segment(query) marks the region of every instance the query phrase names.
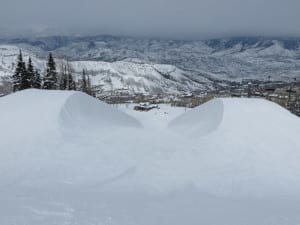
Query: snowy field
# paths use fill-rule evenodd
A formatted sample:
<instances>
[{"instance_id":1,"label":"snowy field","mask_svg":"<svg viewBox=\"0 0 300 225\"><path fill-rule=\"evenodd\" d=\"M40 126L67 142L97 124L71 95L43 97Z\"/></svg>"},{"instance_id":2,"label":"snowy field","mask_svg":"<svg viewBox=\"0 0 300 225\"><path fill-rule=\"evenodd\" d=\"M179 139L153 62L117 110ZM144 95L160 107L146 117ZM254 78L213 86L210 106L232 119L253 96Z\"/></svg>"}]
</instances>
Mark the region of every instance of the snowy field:
<instances>
[{"instance_id":1,"label":"snowy field","mask_svg":"<svg viewBox=\"0 0 300 225\"><path fill-rule=\"evenodd\" d=\"M201 224L232 225L300 225L300 119L274 103L258 99L215 99L195 109L191 110L163 105L149 112L133 111L133 105L110 106L88 96L77 92L26 90L0 99L0 225L160 225L197 225Z\"/></svg>"}]
</instances>

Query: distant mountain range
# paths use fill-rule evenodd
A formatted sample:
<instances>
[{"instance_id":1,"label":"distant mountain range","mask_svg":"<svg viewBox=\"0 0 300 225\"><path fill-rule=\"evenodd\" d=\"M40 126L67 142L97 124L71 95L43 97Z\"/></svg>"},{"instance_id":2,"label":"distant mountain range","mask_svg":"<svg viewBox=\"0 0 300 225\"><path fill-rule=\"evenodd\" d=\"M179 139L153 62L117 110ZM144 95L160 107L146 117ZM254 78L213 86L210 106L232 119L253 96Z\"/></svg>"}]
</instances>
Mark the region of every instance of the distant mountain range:
<instances>
[{"instance_id":1,"label":"distant mountain range","mask_svg":"<svg viewBox=\"0 0 300 225\"><path fill-rule=\"evenodd\" d=\"M57 58L65 58L71 61L77 75L83 69L93 71L93 84L99 86L105 91L119 89L126 89L133 93L174 93L190 91L212 89L226 85L231 81L240 81L244 79L284 81L289 82L295 79L300 79L300 38L277 38L243 37L194 41L189 41L154 39L141 39L125 37L102 36L84 37L56 37L20 38L0 39L0 75L4 76L12 73L14 61L19 48L23 49L27 55L34 57L38 68L43 69L44 61L47 54L51 51Z\"/></svg>"}]
</instances>

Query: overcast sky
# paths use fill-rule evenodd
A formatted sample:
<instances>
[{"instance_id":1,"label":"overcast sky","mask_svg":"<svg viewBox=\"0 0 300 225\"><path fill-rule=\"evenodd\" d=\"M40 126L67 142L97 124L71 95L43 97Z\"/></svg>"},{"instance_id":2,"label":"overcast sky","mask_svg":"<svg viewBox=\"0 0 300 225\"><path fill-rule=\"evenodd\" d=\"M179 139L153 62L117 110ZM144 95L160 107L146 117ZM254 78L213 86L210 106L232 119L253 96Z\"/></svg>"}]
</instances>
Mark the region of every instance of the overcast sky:
<instances>
[{"instance_id":1,"label":"overcast sky","mask_svg":"<svg viewBox=\"0 0 300 225\"><path fill-rule=\"evenodd\" d=\"M159 37L184 38L204 38L208 37L257 35L262 36L300 36L300 0L0 0L0 28L2 28L2 32L15 32L19 33L26 29L33 29L36 31L52 30L56 32L61 32L65 34L70 32L77 33L93 33L119 35Z\"/></svg>"}]
</instances>

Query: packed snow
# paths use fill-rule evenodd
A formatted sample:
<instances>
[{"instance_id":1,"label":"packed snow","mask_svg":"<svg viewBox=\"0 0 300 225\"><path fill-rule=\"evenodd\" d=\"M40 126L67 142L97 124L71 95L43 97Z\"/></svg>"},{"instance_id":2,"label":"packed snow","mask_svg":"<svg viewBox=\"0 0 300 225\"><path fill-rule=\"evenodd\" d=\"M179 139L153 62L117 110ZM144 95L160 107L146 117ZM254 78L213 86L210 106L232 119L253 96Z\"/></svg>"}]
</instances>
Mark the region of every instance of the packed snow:
<instances>
[{"instance_id":1,"label":"packed snow","mask_svg":"<svg viewBox=\"0 0 300 225\"><path fill-rule=\"evenodd\" d=\"M205 171L201 179L200 184L208 185L211 192L228 196L255 196L262 197L267 196L292 195L299 194L300 186L300 141L299 137L300 125L300 119L280 106L266 100L256 99L229 99L215 99L177 118L170 123L169 127L180 135L185 136L193 142L193 146L199 145L198 151L202 153L198 160L200 171ZM225 174L231 174L230 178ZM206 168L214 168L211 170Z\"/></svg>"},{"instance_id":2,"label":"packed snow","mask_svg":"<svg viewBox=\"0 0 300 225\"><path fill-rule=\"evenodd\" d=\"M104 224L128 225L211 224L282 224L295 225L300 223L300 122L298 118L276 104L260 99L215 99L192 110L162 105L148 112L133 111L133 105L109 106L82 93L74 92L26 90L0 98L0 124L1 128L0 143L0 224L7 225L25 224L36 225L44 224L48 225L75 224L85 225Z\"/></svg>"}]
</instances>

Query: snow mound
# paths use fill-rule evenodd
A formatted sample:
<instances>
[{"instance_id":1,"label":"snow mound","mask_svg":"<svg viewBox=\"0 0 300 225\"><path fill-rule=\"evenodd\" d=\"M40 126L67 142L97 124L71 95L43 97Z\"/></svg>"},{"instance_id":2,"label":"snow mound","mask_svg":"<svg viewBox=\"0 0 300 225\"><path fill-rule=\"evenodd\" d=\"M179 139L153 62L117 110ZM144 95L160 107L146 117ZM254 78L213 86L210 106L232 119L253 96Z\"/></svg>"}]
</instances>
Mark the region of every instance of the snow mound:
<instances>
[{"instance_id":1,"label":"snow mound","mask_svg":"<svg viewBox=\"0 0 300 225\"><path fill-rule=\"evenodd\" d=\"M246 99L224 98L222 99L215 99L173 120L169 125L170 129L181 136L183 135L193 143L200 155L197 160L200 179L198 184L201 189L216 194L227 196L259 196L299 194L300 182L300 141L299 137L300 129L300 119L283 108L276 104L263 99Z\"/></svg>"},{"instance_id":2,"label":"snow mound","mask_svg":"<svg viewBox=\"0 0 300 225\"><path fill-rule=\"evenodd\" d=\"M78 93L74 93L66 99L63 106L62 106L59 119L63 127L77 127L90 129L92 128L97 129L105 127L106 129L110 126L125 127L141 127L140 123L136 120L128 115L109 105L87 95L79 92Z\"/></svg>"},{"instance_id":3,"label":"snow mound","mask_svg":"<svg viewBox=\"0 0 300 225\"><path fill-rule=\"evenodd\" d=\"M295 125L300 123L299 118L292 114L280 106L267 100L259 99L219 98L221 99L214 99L180 116L169 123L169 128L180 131L185 128L185 134L193 136L200 136L207 135L214 131L219 132L224 132L229 135L238 134L248 134L253 137L257 137L263 134L267 136L285 136L292 139L295 136L290 134L299 130L299 126ZM283 131L286 131L285 135L281 135Z\"/></svg>"},{"instance_id":4,"label":"snow mound","mask_svg":"<svg viewBox=\"0 0 300 225\"><path fill-rule=\"evenodd\" d=\"M138 121L122 112L83 93L70 91L50 91L29 89L31 90L20 91L0 99L1 116L0 121L1 127L5 127L5 131L4 134L14 138L32 136L37 135L41 137L47 133L55 133L60 130L72 128L76 127L89 129L98 127L98 129L112 127L125 127L139 127L140 125Z\"/></svg>"},{"instance_id":5,"label":"snow mound","mask_svg":"<svg viewBox=\"0 0 300 225\"><path fill-rule=\"evenodd\" d=\"M210 101L201 106L194 109L187 113L186 113L170 122L169 127L173 129L186 129L187 132L191 133L196 133L200 136L207 134L217 129L221 122L222 123L224 106L223 101L219 99L214 100Z\"/></svg>"}]
</instances>

